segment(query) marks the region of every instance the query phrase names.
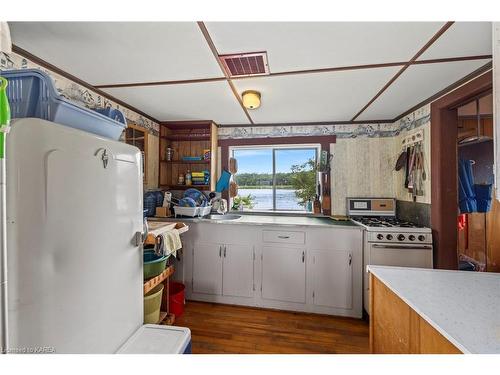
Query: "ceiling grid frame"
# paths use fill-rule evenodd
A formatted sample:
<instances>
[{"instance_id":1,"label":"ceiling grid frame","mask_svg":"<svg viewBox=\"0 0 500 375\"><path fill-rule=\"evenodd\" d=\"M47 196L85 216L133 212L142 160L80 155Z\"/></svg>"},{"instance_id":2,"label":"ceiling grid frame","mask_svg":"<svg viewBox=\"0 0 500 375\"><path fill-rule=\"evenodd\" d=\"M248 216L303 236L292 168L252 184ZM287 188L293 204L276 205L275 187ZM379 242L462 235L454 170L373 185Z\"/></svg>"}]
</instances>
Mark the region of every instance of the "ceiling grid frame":
<instances>
[{"instance_id":1,"label":"ceiling grid frame","mask_svg":"<svg viewBox=\"0 0 500 375\"><path fill-rule=\"evenodd\" d=\"M326 73L330 72L402 66L397 73L351 120L340 120L324 121L320 119L315 121L301 121L292 123L288 121L277 122L273 124L291 125L298 124L305 125L351 123L377 123L398 120L416 108L429 102L440 96L443 92L452 90L471 77L478 76L491 69L491 62L468 74L456 82L451 84L430 97L422 101L391 120L382 120L377 117L393 117L394 113L387 116L369 116L378 118L374 120L357 120L362 113L372 106L375 101L387 90L391 87L410 66L415 65L435 64L439 65L450 62L474 60L486 60L492 58L491 54L472 55L475 53L489 53L485 50L466 50L472 53L449 57L429 56L434 58L417 60L421 57L426 57L426 51L456 22L448 21L438 31L419 51L410 61L399 61L386 63L370 64L354 65L336 66L324 68L281 71L269 74L270 77L279 76ZM130 87L173 85L186 85L199 83L227 81L231 91L251 125L270 125L270 122L255 122L249 112L243 105L241 97L233 81L245 80L253 77L229 77L219 59L220 54L204 22L196 22L202 33L224 77L219 77L173 80L144 82L118 83L92 85L64 71L21 48L16 45L16 52L29 58L38 60L44 66L56 71L60 74L80 83L86 87L94 90L156 122L162 121L138 109L137 105L129 105L126 99L119 99L108 92L104 92L100 89ZM227 122L221 126L246 126L245 123L236 124Z\"/></svg>"},{"instance_id":2,"label":"ceiling grid frame","mask_svg":"<svg viewBox=\"0 0 500 375\"><path fill-rule=\"evenodd\" d=\"M198 21L197 23L202 33L220 68L225 77L230 88L241 107L249 121L251 125L255 125L255 124L247 109L244 105L241 97L237 91L233 83L231 78L225 68L219 57L220 56L214 43L203 21Z\"/></svg>"},{"instance_id":3,"label":"ceiling grid frame","mask_svg":"<svg viewBox=\"0 0 500 375\"><path fill-rule=\"evenodd\" d=\"M395 76L390 79L379 91L359 112L355 114L351 121L354 121L374 102L406 71L429 47L454 24L454 21L447 21L437 32L407 63L397 72Z\"/></svg>"}]
</instances>

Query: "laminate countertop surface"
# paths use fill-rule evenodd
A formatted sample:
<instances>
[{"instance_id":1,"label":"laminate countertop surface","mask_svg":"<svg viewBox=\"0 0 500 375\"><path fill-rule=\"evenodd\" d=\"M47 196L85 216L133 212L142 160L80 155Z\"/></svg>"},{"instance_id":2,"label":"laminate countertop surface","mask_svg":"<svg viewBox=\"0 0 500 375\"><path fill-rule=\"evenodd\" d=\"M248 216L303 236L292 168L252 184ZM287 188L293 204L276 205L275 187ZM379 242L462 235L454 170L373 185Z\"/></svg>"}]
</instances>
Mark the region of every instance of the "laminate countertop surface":
<instances>
[{"instance_id":1,"label":"laminate countertop surface","mask_svg":"<svg viewBox=\"0 0 500 375\"><path fill-rule=\"evenodd\" d=\"M240 218L232 220L222 220L198 218L187 218L183 217L171 218L157 218L155 217L147 219L153 221L171 221L191 223L225 224L232 225L242 224L247 225L272 225L295 226L331 227L347 228L352 229L363 230L363 227L360 226L349 220L345 221L337 221L327 217L295 216L262 215L246 215L232 212L231 215L240 215Z\"/></svg>"},{"instance_id":2,"label":"laminate countertop surface","mask_svg":"<svg viewBox=\"0 0 500 375\"><path fill-rule=\"evenodd\" d=\"M494 353L500 353L500 274L463 271L454 271L381 266L369 266L368 270L461 351L465 353L483 354Z\"/></svg>"}]
</instances>

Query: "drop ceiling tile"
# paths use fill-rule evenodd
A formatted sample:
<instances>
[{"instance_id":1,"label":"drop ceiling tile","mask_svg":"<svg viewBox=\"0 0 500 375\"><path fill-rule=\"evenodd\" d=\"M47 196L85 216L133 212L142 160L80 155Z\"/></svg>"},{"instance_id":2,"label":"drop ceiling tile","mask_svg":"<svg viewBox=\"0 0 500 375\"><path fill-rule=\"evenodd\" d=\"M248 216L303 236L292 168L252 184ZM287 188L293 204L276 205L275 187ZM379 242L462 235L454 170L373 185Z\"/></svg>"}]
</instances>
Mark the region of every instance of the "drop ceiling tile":
<instances>
[{"instance_id":1,"label":"drop ceiling tile","mask_svg":"<svg viewBox=\"0 0 500 375\"><path fill-rule=\"evenodd\" d=\"M443 22L291 22L208 22L207 28L220 54L227 54L247 52L267 51L270 70L274 72L379 63L407 61L412 58L444 24Z\"/></svg>"},{"instance_id":2,"label":"drop ceiling tile","mask_svg":"<svg viewBox=\"0 0 500 375\"><path fill-rule=\"evenodd\" d=\"M161 121L206 120L212 120L218 123L248 124L249 122L237 100L230 89L226 80L217 82L211 82L174 85L130 87L126 88L109 88L104 91L138 108Z\"/></svg>"},{"instance_id":3,"label":"drop ceiling tile","mask_svg":"<svg viewBox=\"0 0 500 375\"><path fill-rule=\"evenodd\" d=\"M492 53L492 26L491 22L456 22L419 58L419 60L428 59L482 55L488 55Z\"/></svg>"},{"instance_id":4,"label":"drop ceiling tile","mask_svg":"<svg viewBox=\"0 0 500 375\"><path fill-rule=\"evenodd\" d=\"M260 108L249 112L255 123L313 122L320 121L343 121L350 120L357 111L400 69L396 67L389 68L382 68L346 71L315 74L307 74L280 76L268 76L243 79L234 81L235 86L240 94L246 90L256 90L262 93L262 104Z\"/></svg>"},{"instance_id":5,"label":"drop ceiling tile","mask_svg":"<svg viewBox=\"0 0 500 375\"><path fill-rule=\"evenodd\" d=\"M472 61L464 61L443 63L416 65L411 66L373 103L361 114L357 120L380 119L394 118L404 112L454 83L489 62L491 60L476 60Z\"/></svg>"},{"instance_id":6,"label":"drop ceiling tile","mask_svg":"<svg viewBox=\"0 0 500 375\"><path fill-rule=\"evenodd\" d=\"M222 73L196 22L10 22L13 43L46 61L94 85L124 83L221 77Z\"/></svg>"}]
</instances>

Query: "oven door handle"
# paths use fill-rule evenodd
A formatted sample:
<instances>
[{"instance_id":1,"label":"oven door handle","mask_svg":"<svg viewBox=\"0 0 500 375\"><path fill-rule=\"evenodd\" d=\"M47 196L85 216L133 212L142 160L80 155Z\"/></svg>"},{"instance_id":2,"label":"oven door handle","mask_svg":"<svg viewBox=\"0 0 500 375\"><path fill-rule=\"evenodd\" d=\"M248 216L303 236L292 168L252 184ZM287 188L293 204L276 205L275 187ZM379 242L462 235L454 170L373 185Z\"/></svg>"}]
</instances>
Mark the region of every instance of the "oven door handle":
<instances>
[{"instance_id":1,"label":"oven door handle","mask_svg":"<svg viewBox=\"0 0 500 375\"><path fill-rule=\"evenodd\" d=\"M373 248L390 249L406 250L410 249L414 250L414 249L418 250L422 249L423 250L428 250L432 249L432 246L428 245L414 245L404 246L390 245L386 245L372 244Z\"/></svg>"}]
</instances>

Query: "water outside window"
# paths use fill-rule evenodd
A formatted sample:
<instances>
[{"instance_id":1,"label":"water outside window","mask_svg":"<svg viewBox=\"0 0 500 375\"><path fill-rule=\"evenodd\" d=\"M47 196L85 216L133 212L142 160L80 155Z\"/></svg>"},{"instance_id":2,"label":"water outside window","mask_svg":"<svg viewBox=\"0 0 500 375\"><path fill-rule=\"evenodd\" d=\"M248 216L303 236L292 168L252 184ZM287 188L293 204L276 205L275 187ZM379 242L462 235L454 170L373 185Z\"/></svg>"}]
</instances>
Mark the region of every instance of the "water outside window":
<instances>
[{"instance_id":1,"label":"water outside window","mask_svg":"<svg viewBox=\"0 0 500 375\"><path fill-rule=\"evenodd\" d=\"M235 179L239 187L238 195L249 209L247 196L251 196L251 210L291 210L304 211L308 197L313 198L316 191L317 181L315 169L318 148L276 148L268 147L266 148L245 148L233 150L233 156L238 160L238 172Z\"/></svg>"}]
</instances>

